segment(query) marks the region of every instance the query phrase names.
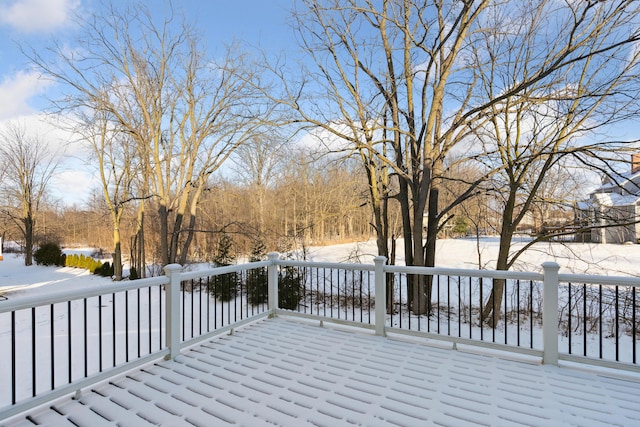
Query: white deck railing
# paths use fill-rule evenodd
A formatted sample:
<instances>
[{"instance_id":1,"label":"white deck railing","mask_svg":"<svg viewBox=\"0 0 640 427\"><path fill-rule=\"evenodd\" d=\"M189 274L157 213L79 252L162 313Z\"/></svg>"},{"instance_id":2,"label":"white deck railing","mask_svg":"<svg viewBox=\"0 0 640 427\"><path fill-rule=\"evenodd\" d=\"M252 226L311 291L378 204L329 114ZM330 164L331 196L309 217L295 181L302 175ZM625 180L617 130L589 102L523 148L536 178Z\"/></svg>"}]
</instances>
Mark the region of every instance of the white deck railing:
<instances>
[{"instance_id":1,"label":"white deck railing","mask_svg":"<svg viewBox=\"0 0 640 427\"><path fill-rule=\"evenodd\" d=\"M65 292L54 296L25 298L0 302L0 384L0 420L158 358L176 358L184 347L265 316L283 314L349 324L373 329L377 335L408 334L463 344L477 345L539 356L544 364L558 364L559 360L577 361L624 369L639 369L636 356L640 318L635 297L640 284L639 278L560 274L556 263L543 263L541 273L396 266L387 266L383 257L376 257L373 265L311 262L283 260L273 252L267 261L196 271L183 271L182 265L165 266L165 276L113 284L88 291ZM418 314L410 307L409 290L419 277L428 277L428 311ZM491 318L484 318L482 311L491 290L497 283L505 286L504 296Z\"/></svg>"}]
</instances>

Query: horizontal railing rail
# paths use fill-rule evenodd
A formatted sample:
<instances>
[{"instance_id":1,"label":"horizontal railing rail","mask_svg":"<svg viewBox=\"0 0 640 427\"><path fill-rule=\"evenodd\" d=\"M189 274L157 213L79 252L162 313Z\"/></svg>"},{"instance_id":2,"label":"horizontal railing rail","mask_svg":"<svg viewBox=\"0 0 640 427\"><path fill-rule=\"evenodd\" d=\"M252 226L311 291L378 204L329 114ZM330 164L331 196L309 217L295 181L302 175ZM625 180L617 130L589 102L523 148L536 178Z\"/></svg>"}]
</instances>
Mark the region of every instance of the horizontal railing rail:
<instances>
[{"instance_id":1,"label":"horizontal railing rail","mask_svg":"<svg viewBox=\"0 0 640 427\"><path fill-rule=\"evenodd\" d=\"M637 302L640 278L561 274L556 263L543 263L541 273L385 265L384 257L376 257L373 264L311 262L281 259L277 253L271 253L267 261L189 271L176 264L166 266L164 276L58 293L53 295L25 297L0 302L0 357L4 362L0 367L0 383L9 385L0 389L0 419L4 418L161 357L175 358L183 348L215 335L267 316L283 314L349 324L372 329L379 335L408 334L465 344L472 344L539 356L544 363L557 364L559 360L578 361L626 369L637 369L637 343L640 336L640 315ZM487 308L490 295L501 289L503 295Z\"/></svg>"}]
</instances>

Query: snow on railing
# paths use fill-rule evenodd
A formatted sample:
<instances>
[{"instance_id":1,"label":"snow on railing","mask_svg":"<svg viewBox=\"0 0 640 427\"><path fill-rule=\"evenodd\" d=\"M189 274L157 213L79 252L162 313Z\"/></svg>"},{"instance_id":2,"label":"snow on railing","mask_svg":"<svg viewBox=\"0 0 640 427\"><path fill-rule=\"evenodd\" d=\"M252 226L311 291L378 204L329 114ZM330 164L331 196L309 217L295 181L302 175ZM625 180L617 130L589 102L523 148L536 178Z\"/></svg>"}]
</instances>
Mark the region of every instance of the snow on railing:
<instances>
[{"instance_id":1,"label":"snow on railing","mask_svg":"<svg viewBox=\"0 0 640 427\"><path fill-rule=\"evenodd\" d=\"M165 276L113 284L88 291L73 291L43 298L35 297L0 302L0 385L0 419L7 417L160 357L175 358L184 347L269 315L290 315L348 324L373 329L377 335L407 334L444 340L456 344L472 344L539 356L546 364L558 364L558 360L580 361L602 365L638 369L636 354L640 317L635 299L640 279L615 277L558 274L558 264L545 262L542 273L397 266L389 266L383 257L376 257L373 265L311 262L279 259L278 253L270 253L268 261L203 270L185 271L176 263L165 267ZM503 298L486 315L486 302L494 286L504 286Z\"/></svg>"}]
</instances>

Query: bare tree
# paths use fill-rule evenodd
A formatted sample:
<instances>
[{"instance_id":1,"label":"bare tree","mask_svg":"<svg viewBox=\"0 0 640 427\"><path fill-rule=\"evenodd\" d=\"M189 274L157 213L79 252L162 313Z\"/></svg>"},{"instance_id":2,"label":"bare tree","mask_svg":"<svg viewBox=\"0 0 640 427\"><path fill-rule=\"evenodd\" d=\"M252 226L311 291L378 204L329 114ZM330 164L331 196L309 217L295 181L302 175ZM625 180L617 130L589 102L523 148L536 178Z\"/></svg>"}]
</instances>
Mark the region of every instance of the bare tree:
<instances>
[{"instance_id":1,"label":"bare tree","mask_svg":"<svg viewBox=\"0 0 640 427\"><path fill-rule=\"evenodd\" d=\"M269 134L257 135L238 148L233 159L235 172L252 194L248 201L257 213L257 225L254 227L263 243L269 240L265 235L268 231L266 225L267 194L269 189L274 189L279 172L281 173L290 151L287 146L289 142L288 139L274 132ZM270 231L274 233L275 229Z\"/></svg>"},{"instance_id":2,"label":"bare tree","mask_svg":"<svg viewBox=\"0 0 640 427\"><path fill-rule=\"evenodd\" d=\"M323 127L351 144L346 150L359 153L368 176L371 190L371 204L374 209L380 244L379 253L386 255L385 245L388 238L382 213L386 211L384 204L391 196L399 202L401 209L405 258L408 265L435 265L435 242L441 220L450 208L439 206L441 178L445 172L443 162L450 150L468 134L468 122L478 116L476 109L470 112L474 77L459 57L470 45L476 31L475 22L489 2L461 2L453 4L439 2L387 0L380 3L369 1L309 1L296 14L296 23L304 50L312 58L314 68L307 70L298 90L287 89L290 105L302 116L302 120ZM428 311L430 281L420 279L417 284L409 283L413 312L422 313ZM397 180L397 194L389 194L387 179L393 175ZM460 201L473 191L470 187L461 196ZM426 242L422 236L426 227ZM425 225L425 211L428 219Z\"/></svg>"},{"instance_id":3,"label":"bare tree","mask_svg":"<svg viewBox=\"0 0 640 427\"><path fill-rule=\"evenodd\" d=\"M111 217L113 242L113 259L114 277L116 281L122 280L122 220L127 204L135 200L133 193L134 189L133 184L141 171L135 150L135 146L126 132L121 132L110 123L104 111L94 110L92 117L84 114L83 127L79 128L80 132L91 145L94 157L97 162L97 172L100 178L104 200Z\"/></svg>"},{"instance_id":4,"label":"bare tree","mask_svg":"<svg viewBox=\"0 0 640 427\"><path fill-rule=\"evenodd\" d=\"M38 52L32 51L27 54L44 74L66 86L66 97L56 103L63 111L89 109L104 112L112 123L134 143L142 166L140 174L148 182L139 188L150 193L137 196L143 198L151 197L158 211L160 242L160 258L162 263L185 262L189 246L192 241L198 203L210 177L239 145L250 137L258 123L266 116L268 107L256 98L254 86L248 82L259 80L237 46L229 46L219 60L211 58L201 44L195 29L172 12L158 23L146 7L140 3L123 10L117 10L112 6L106 14L80 21L80 50L72 51L57 43L51 49L57 61L47 61Z\"/></svg>"},{"instance_id":5,"label":"bare tree","mask_svg":"<svg viewBox=\"0 0 640 427\"><path fill-rule=\"evenodd\" d=\"M459 203L477 192L481 182L501 169L502 165L490 167L480 181L468 182L464 191L445 205L440 195L446 174L445 160L458 146L467 149L467 156L483 156L482 148L470 142L474 129L480 128L513 97L540 96L535 90L562 76L579 76L580 64L620 51L638 40L635 3L630 1L597 2L515 1L492 2L484 1L445 2L424 0L361 1L309 0L296 13L300 39L314 66L299 81L298 90L288 89L289 103L306 120L313 118L318 122L360 127L359 136L374 124L389 134L382 142L390 149L385 153L377 146L374 154L397 176L399 192L396 197L401 206L406 262L412 265L434 265L436 237L445 219ZM412 290L412 310L417 313L428 312L430 300L430 280L408 284ZM500 80L501 72L515 64L517 78ZM363 139L345 138L356 150ZM486 80L497 83L487 90ZM522 36L528 32L536 35L528 39ZM524 45L528 53L520 56ZM554 16L553 20L535 18ZM518 23L511 16L521 16ZM592 64L595 70L602 61Z\"/></svg>"},{"instance_id":6,"label":"bare tree","mask_svg":"<svg viewBox=\"0 0 640 427\"><path fill-rule=\"evenodd\" d=\"M48 142L38 135L29 135L25 124L10 121L0 133L0 158L3 165L4 175L0 189L4 195L5 204L2 208L4 214L11 218L18 227L24 239L25 265L30 266L33 262L34 236L38 213L47 193L49 183L58 166L58 159L56 153L51 150Z\"/></svg>"},{"instance_id":7,"label":"bare tree","mask_svg":"<svg viewBox=\"0 0 640 427\"><path fill-rule=\"evenodd\" d=\"M495 176L496 192L502 195L499 251L496 266L498 270L509 270L520 254L538 240L551 238L549 234L539 237L515 252L511 253L511 242L516 229L537 204L548 203L544 189L549 180L557 179L574 164L588 165L597 162L605 168L612 166L605 160L625 149L626 144L595 134L597 130L626 119L638 111L639 91L638 69L640 56L634 46L640 33L636 24L640 16L637 4L623 1L605 2L571 2L539 1L534 4L522 3L505 10L494 6L487 18L492 22L501 22L508 31L485 32L485 48L477 49L475 62L484 92L489 96L500 98L485 112L490 121L484 126L476 127L476 135L483 145L486 155L482 160L501 171ZM505 282L497 279L481 317L494 323L499 317ZM531 81L523 90L504 93L504 87L518 87L522 81ZM552 13L556 18L556 31L550 32L548 17ZM566 197L561 203L570 204Z\"/></svg>"}]
</instances>

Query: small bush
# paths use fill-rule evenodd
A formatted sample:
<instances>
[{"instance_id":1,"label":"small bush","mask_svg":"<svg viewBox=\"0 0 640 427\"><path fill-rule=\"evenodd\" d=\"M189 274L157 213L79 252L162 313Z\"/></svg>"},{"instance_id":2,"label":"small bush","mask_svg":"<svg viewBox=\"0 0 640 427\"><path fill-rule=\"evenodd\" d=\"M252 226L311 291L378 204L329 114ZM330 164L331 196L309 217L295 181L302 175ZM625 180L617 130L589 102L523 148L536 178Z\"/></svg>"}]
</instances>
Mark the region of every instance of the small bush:
<instances>
[{"instance_id":1,"label":"small bush","mask_svg":"<svg viewBox=\"0 0 640 427\"><path fill-rule=\"evenodd\" d=\"M304 278L296 268L292 267L286 267L284 271L281 274L279 279L278 302L278 307L283 309L296 310L298 307L299 303L303 296L303 289L302 285Z\"/></svg>"},{"instance_id":2,"label":"small bush","mask_svg":"<svg viewBox=\"0 0 640 427\"><path fill-rule=\"evenodd\" d=\"M65 266L70 267L77 267L77 261L78 257L77 254L72 254L67 256L66 255L66 259Z\"/></svg>"},{"instance_id":3,"label":"small bush","mask_svg":"<svg viewBox=\"0 0 640 427\"><path fill-rule=\"evenodd\" d=\"M34 254L34 259L38 265L51 266L56 266L60 264L62 257L62 252L60 248L57 244L50 242L42 244Z\"/></svg>"},{"instance_id":4,"label":"small bush","mask_svg":"<svg viewBox=\"0 0 640 427\"><path fill-rule=\"evenodd\" d=\"M251 270L247 272L246 286L247 292L247 299L250 304L257 305L267 302L268 298L268 275L267 270L265 268L257 270ZM261 239L254 242L249 261L252 262L264 261L266 249Z\"/></svg>"},{"instance_id":5,"label":"small bush","mask_svg":"<svg viewBox=\"0 0 640 427\"><path fill-rule=\"evenodd\" d=\"M139 279L139 276L135 267L131 267L130 269L129 276L129 280L135 280Z\"/></svg>"},{"instance_id":6,"label":"small bush","mask_svg":"<svg viewBox=\"0 0 640 427\"><path fill-rule=\"evenodd\" d=\"M114 266L110 263L107 260L105 263L100 265L95 271L95 274L105 277L112 277L114 274Z\"/></svg>"},{"instance_id":7,"label":"small bush","mask_svg":"<svg viewBox=\"0 0 640 427\"><path fill-rule=\"evenodd\" d=\"M246 280L247 298L248 302L253 305L258 305L267 302L268 296L268 274L266 268L261 269L254 269L247 272L247 282Z\"/></svg>"},{"instance_id":8,"label":"small bush","mask_svg":"<svg viewBox=\"0 0 640 427\"><path fill-rule=\"evenodd\" d=\"M209 292L214 295L217 300L225 302L229 301L236 297L238 293L238 288L239 282L237 273L228 273L222 275L214 276L209 284Z\"/></svg>"}]
</instances>

